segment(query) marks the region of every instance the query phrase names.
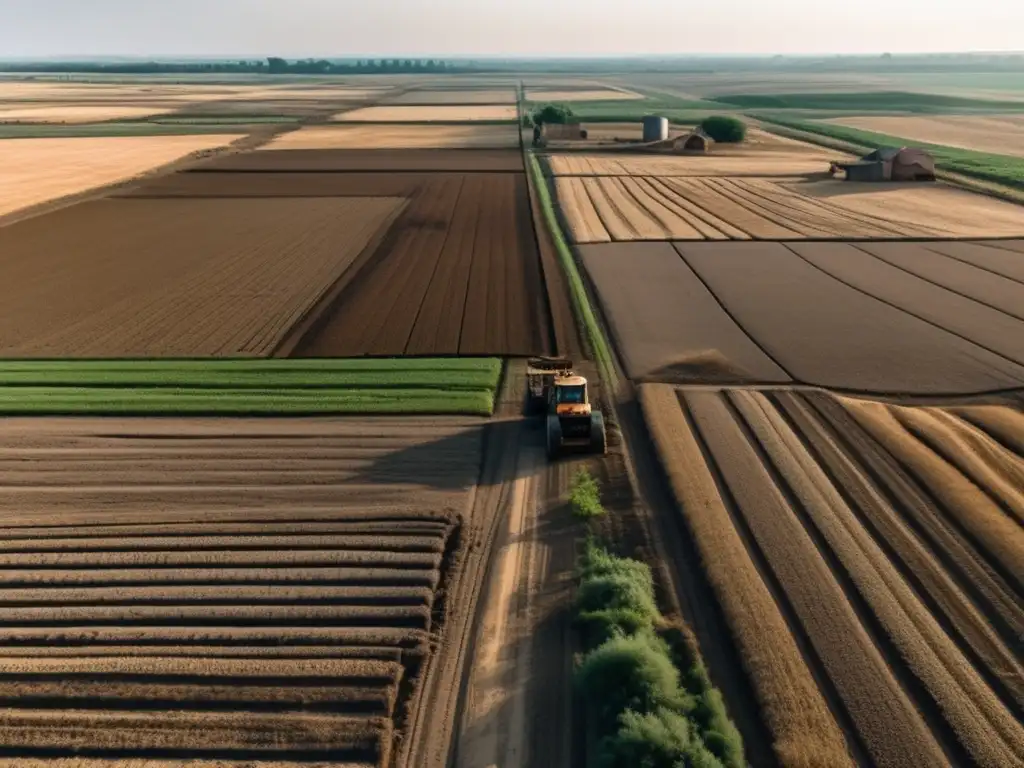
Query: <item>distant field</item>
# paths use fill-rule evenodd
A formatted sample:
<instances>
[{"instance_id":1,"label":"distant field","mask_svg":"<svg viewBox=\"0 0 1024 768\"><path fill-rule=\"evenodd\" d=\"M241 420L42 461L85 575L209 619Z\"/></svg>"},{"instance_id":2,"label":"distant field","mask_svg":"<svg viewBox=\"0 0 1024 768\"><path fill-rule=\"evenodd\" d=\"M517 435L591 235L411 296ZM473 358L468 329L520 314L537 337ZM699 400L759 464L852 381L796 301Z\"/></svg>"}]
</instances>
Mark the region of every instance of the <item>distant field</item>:
<instances>
[{"instance_id":1,"label":"distant field","mask_svg":"<svg viewBox=\"0 0 1024 768\"><path fill-rule=\"evenodd\" d=\"M613 88L593 88L589 89L570 90L548 89L526 89L526 99L535 102L572 102L617 101L632 99L644 99L643 95L630 90Z\"/></svg>"},{"instance_id":2,"label":"distant field","mask_svg":"<svg viewBox=\"0 0 1024 768\"><path fill-rule=\"evenodd\" d=\"M1024 116L993 115L989 116L945 116L934 115L926 117L879 116L846 117L831 119L827 123L889 135L905 137L910 140L976 151L1024 157Z\"/></svg>"},{"instance_id":3,"label":"distant field","mask_svg":"<svg viewBox=\"0 0 1024 768\"><path fill-rule=\"evenodd\" d=\"M388 104L401 105L476 105L515 104L517 96L515 88L510 87L502 89L442 89L432 90L428 89L414 90L388 100Z\"/></svg>"},{"instance_id":4,"label":"distant field","mask_svg":"<svg viewBox=\"0 0 1024 768\"><path fill-rule=\"evenodd\" d=\"M9 122L32 123L85 123L146 117L171 112L170 108L121 105L99 106L50 104L46 106L24 106L13 108L0 108L0 123Z\"/></svg>"},{"instance_id":5,"label":"distant field","mask_svg":"<svg viewBox=\"0 0 1024 768\"><path fill-rule=\"evenodd\" d=\"M333 120L343 122L376 122L380 123L397 122L457 122L488 121L516 121L517 111L515 105L478 105L456 106L434 105L432 106L381 106L367 107L335 115Z\"/></svg>"},{"instance_id":6,"label":"distant field","mask_svg":"<svg viewBox=\"0 0 1024 768\"><path fill-rule=\"evenodd\" d=\"M1007 155L992 154L921 142L912 142L905 137L893 136L830 123L788 118L773 114L757 116L764 122L828 137L859 146L874 148L905 145L911 142L928 149L935 157L940 169L1018 188L1024 188L1024 159Z\"/></svg>"},{"instance_id":7,"label":"distant field","mask_svg":"<svg viewBox=\"0 0 1024 768\"><path fill-rule=\"evenodd\" d=\"M899 111L922 113L934 113L953 109L1003 111L1024 111L1024 101L1007 101L987 100L937 94L900 91L873 91L871 92L830 93L748 94L734 94L718 96L714 100L733 106L746 109L774 109Z\"/></svg>"},{"instance_id":8,"label":"distant field","mask_svg":"<svg viewBox=\"0 0 1024 768\"><path fill-rule=\"evenodd\" d=\"M131 137L58 139L27 139L0 143L0 215L58 198L121 181L177 160L191 153L223 146L241 137L237 135L214 134L203 136Z\"/></svg>"},{"instance_id":9,"label":"distant field","mask_svg":"<svg viewBox=\"0 0 1024 768\"><path fill-rule=\"evenodd\" d=\"M398 125L351 125L309 126L282 135L260 148L264 150L307 149L424 149L493 148L516 147L519 142L519 131L515 125L417 125Z\"/></svg>"},{"instance_id":10,"label":"distant field","mask_svg":"<svg viewBox=\"0 0 1024 768\"><path fill-rule=\"evenodd\" d=\"M216 414L278 414L403 413L490 415L502 364L497 359L416 359L370 360L155 360L0 361L0 415L52 414Z\"/></svg>"}]
</instances>

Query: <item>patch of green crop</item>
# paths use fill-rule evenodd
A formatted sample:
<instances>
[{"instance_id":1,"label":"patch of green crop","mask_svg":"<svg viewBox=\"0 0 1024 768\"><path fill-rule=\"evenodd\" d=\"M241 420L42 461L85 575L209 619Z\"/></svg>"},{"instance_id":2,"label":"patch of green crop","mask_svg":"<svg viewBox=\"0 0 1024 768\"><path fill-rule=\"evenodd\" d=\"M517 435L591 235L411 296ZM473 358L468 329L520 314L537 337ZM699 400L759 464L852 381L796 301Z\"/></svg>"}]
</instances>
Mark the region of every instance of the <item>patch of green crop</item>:
<instances>
[{"instance_id":1,"label":"patch of green crop","mask_svg":"<svg viewBox=\"0 0 1024 768\"><path fill-rule=\"evenodd\" d=\"M450 414L491 415L501 371L500 359L413 359L361 360L25 360L0 362L0 415L102 413L148 415L194 414L235 415L394 414Z\"/></svg>"},{"instance_id":2,"label":"patch of green crop","mask_svg":"<svg viewBox=\"0 0 1024 768\"><path fill-rule=\"evenodd\" d=\"M583 519L590 519L604 515L605 511L601 503L598 483L586 469L581 469L572 480L569 497L569 503L573 513L577 517Z\"/></svg>"}]
</instances>

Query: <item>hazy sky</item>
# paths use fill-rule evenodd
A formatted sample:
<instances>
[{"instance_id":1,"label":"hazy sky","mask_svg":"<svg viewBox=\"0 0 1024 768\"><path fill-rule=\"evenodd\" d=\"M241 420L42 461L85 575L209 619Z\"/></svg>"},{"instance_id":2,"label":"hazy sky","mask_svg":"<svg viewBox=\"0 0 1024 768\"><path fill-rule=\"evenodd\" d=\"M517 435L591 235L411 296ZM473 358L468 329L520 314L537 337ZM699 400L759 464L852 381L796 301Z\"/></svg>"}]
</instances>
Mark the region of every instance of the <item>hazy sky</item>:
<instances>
[{"instance_id":1,"label":"hazy sky","mask_svg":"<svg viewBox=\"0 0 1024 768\"><path fill-rule=\"evenodd\" d=\"M78 54L93 55L269 55L296 56L418 54L560 55L625 54L879 52L1024 50L1024 0L796 0L394 0L0 0L0 58Z\"/></svg>"}]
</instances>

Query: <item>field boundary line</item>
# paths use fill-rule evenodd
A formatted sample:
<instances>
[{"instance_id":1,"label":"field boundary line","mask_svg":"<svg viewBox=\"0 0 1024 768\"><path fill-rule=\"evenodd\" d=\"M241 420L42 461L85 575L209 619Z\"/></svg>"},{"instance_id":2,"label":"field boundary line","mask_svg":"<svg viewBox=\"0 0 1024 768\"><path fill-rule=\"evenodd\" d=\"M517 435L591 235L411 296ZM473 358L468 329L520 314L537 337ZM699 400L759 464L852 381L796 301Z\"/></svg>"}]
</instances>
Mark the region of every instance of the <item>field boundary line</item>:
<instances>
[{"instance_id":1,"label":"field boundary line","mask_svg":"<svg viewBox=\"0 0 1024 768\"><path fill-rule=\"evenodd\" d=\"M1024 362L1009 357L977 341L919 315L899 305L877 296L831 273L793 249L790 244L782 243L783 247L797 257L828 277L861 294L882 303L973 345L1018 366L1024 366ZM984 306L989 306L970 297L962 297ZM936 286L945 290L950 290L942 286ZM1004 312L1000 313L1006 316L1013 317ZM861 249L855 249L864 253ZM956 291L950 291L959 295Z\"/></svg>"},{"instance_id":2,"label":"field boundary line","mask_svg":"<svg viewBox=\"0 0 1024 768\"><path fill-rule=\"evenodd\" d=\"M936 250L928 245L934 245L934 243L922 243L922 247L931 252L954 260L991 274L1000 278L1024 285L1024 280L1010 276L981 265L951 254ZM1009 249L1000 249L997 245L991 246L982 243L982 247L994 247L1001 251L1012 253L1018 253ZM972 241L967 244L975 244Z\"/></svg>"},{"instance_id":3,"label":"field boundary line","mask_svg":"<svg viewBox=\"0 0 1024 768\"><path fill-rule=\"evenodd\" d=\"M613 388L617 385L618 379L609 345L593 307L582 275L557 219L550 193L538 160L534 152L527 152L528 162L541 207L544 213L545 222L553 238L565 273L568 278L571 298L577 319L584 327L602 374Z\"/></svg>"},{"instance_id":4,"label":"field boundary line","mask_svg":"<svg viewBox=\"0 0 1024 768\"><path fill-rule=\"evenodd\" d=\"M850 243L851 247L868 255L913 277L972 301L989 308L1006 316L1024 322L1024 312L1021 316L1014 315L999 307L950 287L937 282L927 277L918 274L909 270L904 267L876 254L870 252L859 246L864 244ZM937 256L947 256L940 252L932 251ZM998 275L1006 280L1005 276ZM987 273L987 270L979 270ZM967 264L973 268L974 265Z\"/></svg>"}]
</instances>

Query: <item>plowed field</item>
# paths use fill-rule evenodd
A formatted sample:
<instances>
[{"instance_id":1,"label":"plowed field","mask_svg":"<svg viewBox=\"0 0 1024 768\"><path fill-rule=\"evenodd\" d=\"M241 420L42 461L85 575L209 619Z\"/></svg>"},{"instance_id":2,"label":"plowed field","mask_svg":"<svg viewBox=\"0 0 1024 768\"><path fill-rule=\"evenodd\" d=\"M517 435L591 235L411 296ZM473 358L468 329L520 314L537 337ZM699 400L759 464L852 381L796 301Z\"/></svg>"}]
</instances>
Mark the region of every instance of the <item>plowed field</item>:
<instances>
[{"instance_id":1,"label":"plowed field","mask_svg":"<svg viewBox=\"0 0 1024 768\"><path fill-rule=\"evenodd\" d=\"M343 286L321 324L295 349L298 356L415 355L448 354L474 355L493 354L519 356L552 351L554 343L544 273L534 234L525 174L473 174L436 180L423 188L391 229L384 241L347 287ZM559 300L569 301L564 291Z\"/></svg>"},{"instance_id":2,"label":"plowed field","mask_svg":"<svg viewBox=\"0 0 1024 768\"><path fill-rule=\"evenodd\" d=\"M703 240L896 239L901 238L1019 236L1024 234L1024 207L945 186L895 185L884 187L829 182L801 183L768 178L673 176L557 176L553 182L571 239L577 243L642 240Z\"/></svg>"},{"instance_id":3,"label":"plowed field","mask_svg":"<svg viewBox=\"0 0 1024 768\"><path fill-rule=\"evenodd\" d=\"M692 538L772 734L776 756L783 765L812 766L862 764L881 766L970 765L992 767L1019 765L1024 754L1024 672L1019 651L1024 622L1024 401L1017 395L983 405L913 407L781 389L757 391L676 388L653 383L640 387L640 400L678 506L679 534Z\"/></svg>"},{"instance_id":4,"label":"plowed field","mask_svg":"<svg viewBox=\"0 0 1024 768\"><path fill-rule=\"evenodd\" d=\"M458 534L480 469L482 426L477 420L407 420L278 421L8 420L0 430L0 692L4 758L97 758L128 765L134 760L172 758L195 765L257 760L384 766L412 713L415 691L435 645L445 606L439 598L457 567Z\"/></svg>"},{"instance_id":5,"label":"plowed field","mask_svg":"<svg viewBox=\"0 0 1024 768\"><path fill-rule=\"evenodd\" d=\"M352 263L379 230L386 227L406 203L402 198L350 198L338 199L104 200L81 205L0 229L0 301L5 306L0 321L0 354L8 356L78 357L268 355Z\"/></svg>"},{"instance_id":6,"label":"plowed field","mask_svg":"<svg viewBox=\"0 0 1024 768\"><path fill-rule=\"evenodd\" d=\"M248 172L458 172L524 172L522 153L514 149L403 149L366 151L361 149L301 149L271 150L235 154L213 159L197 168L197 172L219 171Z\"/></svg>"},{"instance_id":7,"label":"plowed field","mask_svg":"<svg viewBox=\"0 0 1024 768\"><path fill-rule=\"evenodd\" d=\"M1024 286L1016 253L1000 243L812 243L787 245L776 243L644 243L584 246L580 250L630 378L677 382L773 383L791 381L858 392L934 394L971 394L1024 387Z\"/></svg>"}]
</instances>

